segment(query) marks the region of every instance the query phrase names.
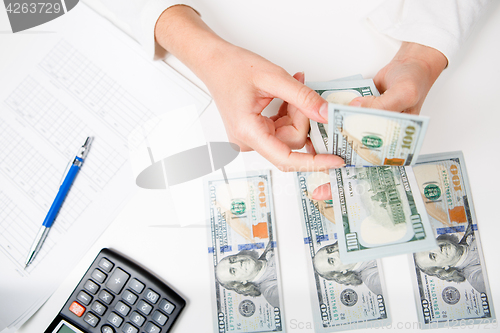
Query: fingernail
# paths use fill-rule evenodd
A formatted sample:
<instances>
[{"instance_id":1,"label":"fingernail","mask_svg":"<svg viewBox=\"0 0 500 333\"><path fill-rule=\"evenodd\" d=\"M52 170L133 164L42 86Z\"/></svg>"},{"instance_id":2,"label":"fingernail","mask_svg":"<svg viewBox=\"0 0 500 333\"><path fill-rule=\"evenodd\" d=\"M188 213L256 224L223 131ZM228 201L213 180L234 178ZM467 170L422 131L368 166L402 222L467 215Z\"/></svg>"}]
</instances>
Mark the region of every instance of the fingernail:
<instances>
[{"instance_id":1,"label":"fingernail","mask_svg":"<svg viewBox=\"0 0 500 333\"><path fill-rule=\"evenodd\" d=\"M324 103L320 108L319 113L322 118L324 118L325 122L328 122L328 103Z\"/></svg>"},{"instance_id":2,"label":"fingernail","mask_svg":"<svg viewBox=\"0 0 500 333\"><path fill-rule=\"evenodd\" d=\"M312 193L312 196L313 200L318 200L316 199L319 193L319 191L317 187Z\"/></svg>"}]
</instances>

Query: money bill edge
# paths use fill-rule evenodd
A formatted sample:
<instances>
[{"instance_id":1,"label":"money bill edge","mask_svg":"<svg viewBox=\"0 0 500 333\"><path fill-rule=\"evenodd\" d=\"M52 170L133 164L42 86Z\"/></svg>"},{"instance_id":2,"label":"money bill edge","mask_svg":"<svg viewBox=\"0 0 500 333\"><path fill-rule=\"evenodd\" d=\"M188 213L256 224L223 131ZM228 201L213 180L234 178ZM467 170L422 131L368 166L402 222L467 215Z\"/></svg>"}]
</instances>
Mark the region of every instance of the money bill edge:
<instances>
[{"instance_id":1,"label":"money bill edge","mask_svg":"<svg viewBox=\"0 0 500 333\"><path fill-rule=\"evenodd\" d=\"M305 85L314 90L346 90L351 89L358 88L362 86L368 86L373 91L379 92L375 85L372 79L357 78L357 74L353 76L337 79L326 81L306 81Z\"/></svg>"}]
</instances>

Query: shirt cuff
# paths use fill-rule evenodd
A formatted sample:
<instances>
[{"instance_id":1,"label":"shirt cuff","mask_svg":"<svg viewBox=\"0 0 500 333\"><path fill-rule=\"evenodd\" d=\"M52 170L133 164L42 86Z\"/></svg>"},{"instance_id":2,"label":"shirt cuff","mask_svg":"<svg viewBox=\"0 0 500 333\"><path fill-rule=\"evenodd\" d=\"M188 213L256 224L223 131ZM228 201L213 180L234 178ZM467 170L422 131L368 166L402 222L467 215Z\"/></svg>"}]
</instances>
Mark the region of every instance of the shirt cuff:
<instances>
[{"instance_id":1,"label":"shirt cuff","mask_svg":"<svg viewBox=\"0 0 500 333\"><path fill-rule=\"evenodd\" d=\"M463 2L452 0L391 0L383 3L367 16L368 23L379 32L399 41L413 42L434 48L442 53L447 59L449 63L469 35L474 25L479 19L488 0L470 0Z\"/></svg>"}]
</instances>

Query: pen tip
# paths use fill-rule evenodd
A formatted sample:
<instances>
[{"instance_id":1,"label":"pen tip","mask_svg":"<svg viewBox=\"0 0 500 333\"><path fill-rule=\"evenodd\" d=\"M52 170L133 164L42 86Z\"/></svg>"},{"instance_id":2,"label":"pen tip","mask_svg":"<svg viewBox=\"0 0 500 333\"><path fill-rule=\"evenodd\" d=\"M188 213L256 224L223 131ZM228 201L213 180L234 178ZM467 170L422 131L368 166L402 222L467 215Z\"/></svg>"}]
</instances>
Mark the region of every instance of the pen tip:
<instances>
[{"instance_id":1,"label":"pen tip","mask_svg":"<svg viewBox=\"0 0 500 333\"><path fill-rule=\"evenodd\" d=\"M24 269L26 269L31 263L32 259L31 258L29 259L25 262L25 266Z\"/></svg>"}]
</instances>

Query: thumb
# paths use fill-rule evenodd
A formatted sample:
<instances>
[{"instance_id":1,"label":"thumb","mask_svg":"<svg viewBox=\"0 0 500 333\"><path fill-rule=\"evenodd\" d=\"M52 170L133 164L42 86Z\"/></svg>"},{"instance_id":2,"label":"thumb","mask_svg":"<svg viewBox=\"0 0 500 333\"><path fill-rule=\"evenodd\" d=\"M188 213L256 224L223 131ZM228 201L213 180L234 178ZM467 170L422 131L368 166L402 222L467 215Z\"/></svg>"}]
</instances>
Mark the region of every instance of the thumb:
<instances>
[{"instance_id":1,"label":"thumb","mask_svg":"<svg viewBox=\"0 0 500 333\"><path fill-rule=\"evenodd\" d=\"M402 112L403 111L415 107L416 103L418 102L418 98L413 98L417 94L413 92L409 92L406 88L396 85L389 89L384 92L381 96L372 96L358 97L352 100L349 104L350 106L354 106L392 111Z\"/></svg>"},{"instance_id":2,"label":"thumb","mask_svg":"<svg viewBox=\"0 0 500 333\"><path fill-rule=\"evenodd\" d=\"M280 98L285 101L294 106L306 116L311 119L318 122L325 123L328 121L328 103L316 92L302 83L303 79L303 73L298 73L293 77L289 75L279 77L279 82L274 81L269 81L264 83L262 88L269 93L276 97Z\"/></svg>"},{"instance_id":3,"label":"thumb","mask_svg":"<svg viewBox=\"0 0 500 333\"><path fill-rule=\"evenodd\" d=\"M375 96L368 96L364 97L357 97L350 101L349 106L358 107L371 108L375 98Z\"/></svg>"}]
</instances>

